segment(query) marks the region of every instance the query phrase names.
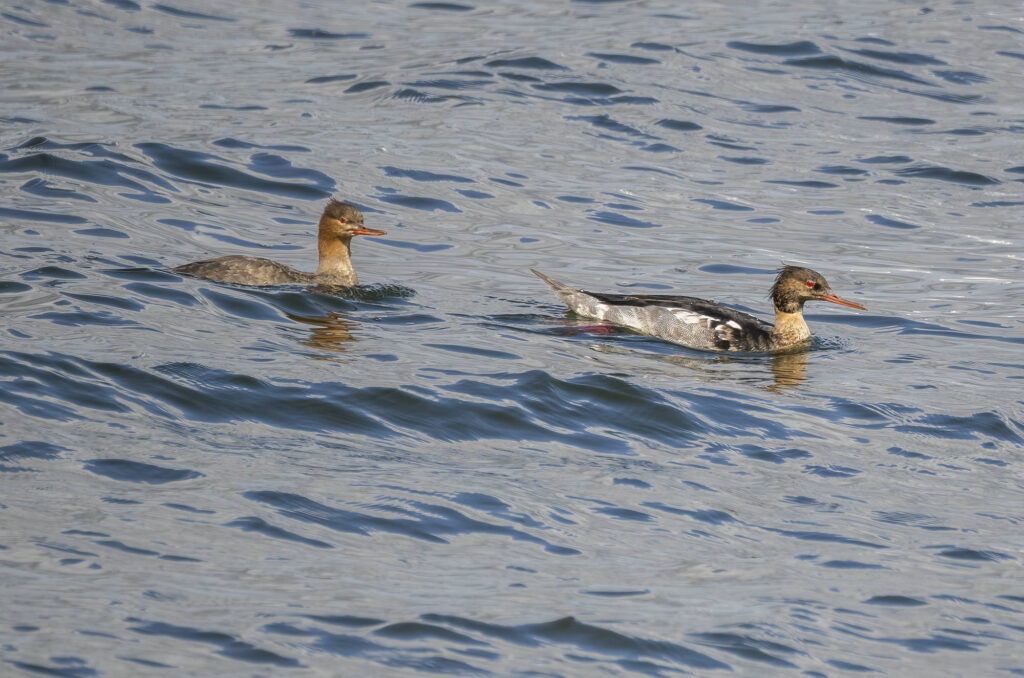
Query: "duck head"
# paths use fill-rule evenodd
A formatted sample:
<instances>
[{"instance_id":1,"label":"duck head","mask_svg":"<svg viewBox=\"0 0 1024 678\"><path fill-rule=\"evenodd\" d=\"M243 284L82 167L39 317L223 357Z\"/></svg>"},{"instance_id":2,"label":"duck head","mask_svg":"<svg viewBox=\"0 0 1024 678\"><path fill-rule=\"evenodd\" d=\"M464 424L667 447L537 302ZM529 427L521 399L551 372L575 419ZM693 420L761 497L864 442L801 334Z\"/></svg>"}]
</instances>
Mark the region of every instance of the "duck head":
<instances>
[{"instance_id":1,"label":"duck head","mask_svg":"<svg viewBox=\"0 0 1024 678\"><path fill-rule=\"evenodd\" d=\"M386 231L368 228L364 226L362 213L357 207L331 198L326 206L319 223L319 232L320 238L337 238L343 240L347 240L356 235L367 235L376 236L385 235Z\"/></svg>"},{"instance_id":2,"label":"duck head","mask_svg":"<svg viewBox=\"0 0 1024 678\"><path fill-rule=\"evenodd\" d=\"M833 293L828 283L820 273L807 268L786 265L779 273L770 292L776 311L787 313L801 313L805 301L818 300L825 301L862 310L868 310L865 306L844 299Z\"/></svg>"}]
</instances>

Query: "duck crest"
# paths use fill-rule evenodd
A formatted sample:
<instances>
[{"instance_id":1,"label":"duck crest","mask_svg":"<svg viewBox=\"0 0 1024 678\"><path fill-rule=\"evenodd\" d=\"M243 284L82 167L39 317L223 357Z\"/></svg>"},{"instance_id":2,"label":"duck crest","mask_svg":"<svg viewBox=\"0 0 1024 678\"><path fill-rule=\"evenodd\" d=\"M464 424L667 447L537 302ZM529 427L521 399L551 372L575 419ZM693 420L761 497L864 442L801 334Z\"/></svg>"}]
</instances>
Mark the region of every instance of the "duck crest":
<instances>
[{"instance_id":1,"label":"duck crest","mask_svg":"<svg viewBox=\"0 0 1024 678\"><path fill-rule=\"evenodd\" d=\"M357 209L352 205L331 197L328 202L325 208L324 215L333 218L348 217L348 213L354 212Z\"/></svg>"}]
</instances>

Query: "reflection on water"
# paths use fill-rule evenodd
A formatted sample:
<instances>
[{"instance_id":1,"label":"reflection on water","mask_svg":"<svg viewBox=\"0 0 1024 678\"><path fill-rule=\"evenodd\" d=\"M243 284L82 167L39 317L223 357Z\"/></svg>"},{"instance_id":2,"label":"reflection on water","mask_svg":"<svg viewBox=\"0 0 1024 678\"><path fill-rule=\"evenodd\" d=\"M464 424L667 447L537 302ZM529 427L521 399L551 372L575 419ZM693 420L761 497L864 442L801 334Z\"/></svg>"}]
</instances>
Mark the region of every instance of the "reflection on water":
<instances>
[{"instance_id":1,"label":"reflection on water","mask_svg":"<svg viewBox=\"0 0 1024 678\"><path fill-rule=\"evenodd\" d=\"M663 365L669 365L695 373L704 381L720 382L724 377L745 381L764 381L769 378L764 369L765 365L770 365L771 390L783 390L797 386L806 381L808 354L820 345L826 345L834 342L811 341L801 347L773 353L719 353L698 351L634 333L630 330L609 324L596 324L592 321L570 317L557 320L558 334L574 337L601 337L609 340L590 344L590 349L601 353L630 355ZM622 342L624 338L633 338L644 344L642 349L629 348L631 341Z\"/></svg>"},{"instance_id":2,"label":"reflection on water","mask_svg":"<svg viewBox=\"0 0 1024 678\"><path fill-rule=\"evenodd\" d=\"M806 370L808 358L807 349L797 351L780 353L771 356L772 364L772 371L775 378L775 387L779 390L799 385L806 380Z\"/></svg>"},{"instance_id":3,"label":"reflection on water","mask_svg":"<svg viewBox=\"0 0 1024 678\"><path fill-rule=\"evenodd\" d=\"M653 362L661 366L652 368L654 372L664 372L665 365L684 369L695 374L703 382L722 384L723 380L765 383L770 382L767 387L773 390L783 390L800 385L807 379L806 372L809 352L808 348L783 353L763 354L715 354L709 353L701 355L687 349L669 344L658 348L659 352L632 349L613 343L600 343L589 346L592 350L603 353L629 355ZM765 370L765 366L770 366L770 372Z\"/></svg>"},{"instance_id":4,"label":"reflection on water","mask_svg":"<svg viewBox=\"0 0 1024 678\"><path fill-rule=\"evenodd\" d=\"M344 352L347 343L355 340L351 333L356 323L346 319L336 312L331 312L325 315L313 317L306 317L290 313L286 314L288 318L294 321L311 326L308 338L300 343L312 348L329 351Z\"/></svg>"}]
</instances>

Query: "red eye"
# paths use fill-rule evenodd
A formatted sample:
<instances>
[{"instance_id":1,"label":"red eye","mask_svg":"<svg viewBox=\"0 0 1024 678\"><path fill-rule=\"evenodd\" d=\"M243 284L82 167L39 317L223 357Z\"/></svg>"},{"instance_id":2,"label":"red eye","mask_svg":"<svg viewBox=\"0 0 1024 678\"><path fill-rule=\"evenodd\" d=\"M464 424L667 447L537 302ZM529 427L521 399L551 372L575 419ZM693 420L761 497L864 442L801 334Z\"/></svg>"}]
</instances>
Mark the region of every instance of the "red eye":
<instances>
[{"instance_id":1,"label":"red eye","mask_svg":"<svg viewBox=\"0 0 1024 678\"><path fill-rule=\"evenodd\" d=\"M814 285L813 281L808 281L805 283L808 288L813 288L814 286Z\"/></svg>"}]
</instances>

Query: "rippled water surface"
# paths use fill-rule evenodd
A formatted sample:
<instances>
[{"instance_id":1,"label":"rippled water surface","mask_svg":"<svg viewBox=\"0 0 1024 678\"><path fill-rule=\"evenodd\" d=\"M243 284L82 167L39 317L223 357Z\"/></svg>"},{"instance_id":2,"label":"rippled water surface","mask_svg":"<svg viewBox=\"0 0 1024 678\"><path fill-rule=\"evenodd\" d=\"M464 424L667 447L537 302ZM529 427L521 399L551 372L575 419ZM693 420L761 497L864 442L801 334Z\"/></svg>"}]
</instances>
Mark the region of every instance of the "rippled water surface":
<instances>
[{"instance_id":1,"label":"rippled water surface","mask_svg":"<svg viewBox=\"0 0 1024 678\"><path fill-rule=\"evenodd\" d=\"M23 0L0 10L0 333L0 610L0 674L17 676L270 675L447 675L542 676L808 675L1024 675L1024 319L1024 151L1024 18L1018 3L859 3L467 2L245 3ZM528 268L592 290L695 294L768 315L767 289L781 260L811 266L867 311L810 305L811 350L774 356L705 354L572 317ZM331 194L355 202L387 237L358 239L352 247L363 285L349 290L234 286L175 275L170 267L209 256L249 253L312 269L317 217Z\"/></svg>"}]
</instances>

